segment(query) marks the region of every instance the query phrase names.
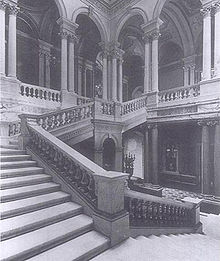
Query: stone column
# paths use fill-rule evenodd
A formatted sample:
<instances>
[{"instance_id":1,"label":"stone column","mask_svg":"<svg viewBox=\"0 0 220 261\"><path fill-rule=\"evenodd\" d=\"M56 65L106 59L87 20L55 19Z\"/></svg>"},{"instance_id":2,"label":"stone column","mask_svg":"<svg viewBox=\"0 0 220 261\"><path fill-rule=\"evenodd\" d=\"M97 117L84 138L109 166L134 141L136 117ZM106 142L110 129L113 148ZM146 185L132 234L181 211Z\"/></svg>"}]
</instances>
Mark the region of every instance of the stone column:
<instances>
[{"instance_id":1,"label":"stone column","mask_svg":"<svg viewBox=\"0 0 220 261\"><path fill-rule=\"evenodd\" d=\"M195 65L194 64L190 66L190 85L194 85L195 83Z\"/></svg>"},{"instance_id":2,"label":"stone column","mask_svg":"<svg viewBox=\"0 0 220 261\"><path fill-rule=\"evenodd\" d=\"M48 43L41 40L39 40L39 85L45 87L50 88L50 66L51 52L51 47L53 46Z\"/></svg>"},{"instance_id":3,"label":"stone column","mask_svg":"<svg viewBox=\"0 0 220 261\"><path fill-rule=\"evenodd\" d=\"M115 53L113 53L112 60L112 99L113 101L117 101L117 54Z\"/></svg>"},{"instance_id":4,"label":"stone column","mask_svg":"<svg viewBox=\"0 0 220 261\"><path fill-rule=\"evenodd\" d=\"M66 91L67 93L67 78L68 72L67 74L68 67L67 63L68 59L67 56L67 52L68 40L67 42L68 37L68 33L65 31L61 31L60 36L61 34L61 91Z\"/></svg>"},{"instance_id":5,"label":"stone column","mask_svg":"<svg viewBox=\"0 0 220 261\"><path fill-rule=\"evenodd\" d=\"M119 83L118 90L119 98L119 102L122 103L123 101L123 69L122 67L123 63L123 59L124 58L120 57L119 62L118 78Z\"/></svg>"},{"instance_id":6,"label":"stone column","mask_svg":"<svg viewBox=\"0 0 220 261\"><path fill-rule=\"evenodd\" d=\"M160 35L159 30L160 29L158 29L153 32L152 33L152 91L154 91L158 92L158 83L159 85L158 78L159 65L158 62L159 57L158 46L158 40Z\"/></svg>"},{"instance_id":7,"label":"stone column","mask_svg":"<svg viewBox=\"0 0 220 261\"><path fill-rule=\"evenodd\" d=\"M147 126L146 127L144 133L144 178L145 182L150 182L150 156L149 158L150 154L149 141L149 130Z\"/></svg>"},{"instance_id":8,"label":"stone column","mask_svg":"<svg viewBox=\"0 0 220 261\"><path fill-rule=\"evenodd\" d=\"M112 68L112 63L111 56L109 56L108 59L107 64L108 62L108 84L107 99L110 100L111 98L111 94L112 96L111 91L111 85L112 87L111 82Z\"/></svg>"},{"instance_id":9,"label":"stone column","mask_svg":"<svg viewBox=\"0 0 220 261\"><path fill-rule=\"evenodd\" d=\"M81 97L82 93L82 66L78 64L78 95L80 95Z\"/></svg>"},{"instance_id":10,"label":"stone column","mask_svg":"<svg viewBox=\"0 0 220 261\"><path fill-rule=\"evenodd\" d=\"M215 16L214 14L215 23L214 42L214 65L215 71L214 76L216 77L220 77L220 31L219 27L220 23L220 1L214 4L214 10Z\"/></svg>"},{"instance_id":11,"label":"stone column","mask_svg":"<svg viewBox=\"0 0 220 261\"><path fill-rule=\"evenodd\" d=\"M4 1L0 1L0 33L0 75L5 75L5 39L5 17L6 3Z\"/></svg>"},{"instance_id":12,"label":"stone column","mask_svg":"<svg viewBox=\"0 0 220 261\"><path fill-rule=\"evenodd\" d=\"M152 178L153 182L155 185L158 184L158 129L157 125L153 125L155 126L152 126L152 172L153 176Z\"/></svg>"},{"instance_id":13,"label":"stone column","mask_svg":"<svg viewBox=\"0 0 220 261\"><path fill-rule=\"evenodd\" d=\"M202 166L201 181L201 189L202 193L207 194L209 194L210 190L209 182L210 177L209 176L210 171L209 168L209 157L210 153L209 148L210 144L209 135L209 128L207 124L207 122L200 121L198 124L200 125L198 126L202 126L202 153L201 162Z\"/></svg>"},{"instance_id":14,"label":"stone column","mask_svg":"<svg viewBox=\"0 0 220 261\"><path fill-rule=\"evenodd\" d=\"M69 91L73 93L75 93L75 44L78 40L78 39L75 33L73 33L70 35L69 42L69 71L68 75L69 79Z\"/></svg>"},{"instance_id":15,"label":"stone column","mask_svg":"<svg viewBox=\"0 0 220 261\"><path fill-rule=\"evenodd\" d=\"M203 19L203 71L202 80L207 80L211 79L211 7L207 7L202 9Z\"/></svg>"},{"instance_id":16,"label":"stone column","mask_svg":"<svg viewBox=\"0 0 220 261\"><path fill-rule=\"evenodd\" d=\"M102 98L106 100L107 100L108 94L108 53L107 51L103 51L103 57L102 55L103 61L103 96Z\"/></svg>"},{"instance_id":17,"label":"stone column","mask_svg":"<svg viewBox=\"0 0 220 261\"><path fill-rule=\"evenodd\" d=\"M183 68L184 72L184 86L188 86L189 84L189 67L188 66L184 66Z\"/></svg>"},{"instance_id":18,"label":"stone column","mask_svg":"<svg viewBox=\"0 0 220 261\"><path fill-rule=\"evenodd\" d=\"M150 70L150 66L151 56L150 52L151 48L151 40L149 34L145 34L144 38L145 46L145 59L144 76L144 93L147 93L151 91L150 84L150 79L151 75Z\"/></svg>"},{"instance_id":19,"label":"stone column","mask_svg":"<svg viewBox=\"0 0 220 261\"><path fill-rule=\"evenodd\" d=\"M11 77L16 78L16 68L17 64L16 51L16 18L19 8L15 5L10 4L9 7L9 21L8 40L8 76Z\"/></svg>"},{"instance_id":20,"label":"stone column","mask_svg":"<svg viewBox=\"0 0 220 261\"><path fill-rule=\"evenodd\" d=\"M218 123L215 127L215 131L214 154L214 188L215 194L216 196L220 196L220 122L218 122Z\"/></svg>"},{"instance_id":21,"label":"stone column","mask_svg":"<svg viewBox=\"0 0 220 261\"><path fill-rule=\"evenodd\" d=\"M195 57L196 59L195 55L191 56L190 56L183 59L184 65L183 70L184 68L184 86L193 85L195 84Z\"/></svg>"}]
</instances>

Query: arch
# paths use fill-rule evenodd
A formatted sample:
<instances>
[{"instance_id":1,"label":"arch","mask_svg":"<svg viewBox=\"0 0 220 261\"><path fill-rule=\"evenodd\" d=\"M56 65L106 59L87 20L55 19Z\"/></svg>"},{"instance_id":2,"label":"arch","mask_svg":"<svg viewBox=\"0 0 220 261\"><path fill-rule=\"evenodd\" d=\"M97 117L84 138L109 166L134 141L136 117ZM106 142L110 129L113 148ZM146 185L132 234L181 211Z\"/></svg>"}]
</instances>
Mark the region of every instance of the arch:
<instances>
[{"instance_id":1,"label":"arch","mask_svg":"<svg viewBox=\"0 0 220 261\"><path fill-rule=\"evenodd\" d=\"M60 16L63 17L67 18L67 11L63 0L54 0L55 3L59 11Z\"/></svg>"},{"instance_id":2,"label":"arch","mask_svg":"<svg viewBox=\"0 0 220 261\"><path fill-rule=\"evenodd\" d=\"M104 140L103 145L103 168L107 170L108 171L113 171L115 168L116 152L116 148L114 140L112 138L108 138Z\"/></svg>"},{"instance_id":3,"label":"arch","mask_svg":"<svg viewBox=\"0 0 220 261\"><path fill-rule=\"evenodd\" d=\"M39 31L38 26L34 19L27 13L23 12L24 13L19 13L18 17L17 15L18 22L19 20L24 23L29 27L27 28L30 28L33 34L34 38L39 38Z\"/></svg>"},{"instance_id":4,"label":"arch","mask_svg":"<svg viewBox=\"0 0 220 261\"><path fill-rule=\"evenodd\" d=\"M146 23L148 22L148 18L146 12L140 8L136 7L132 8L127 10L129 11L127 12L121 16L120 20L119 18L117 29L114 36L114 40L117 42L119 38L120 33L123 28L123 27L128 20L130 18L136 15L140 15L143 19L145 24Z\"/></svg>"},{"instance_id":5,"label":"arch","mask_svg":"<svg viewBox=\"0 0 220 261\"><path fill-rule=\"evenodd\" d=\"M171 17L170 18L174 23L180 36L182 42L184 54L185 58L186 57L193 54L194 52L194 43L192 33L188 23L185 17L180 10L180 9L177 8L176 5L172 5L172 9L170 8L164 8L164 12L167 16Z\"/></svg>"},{"instance_id":6,"label":"arch","mask_svg":"<svg viewBox=\"0 0 220 261\"><path fill-rule=\"evenodd\" d=\"M137 86L132 92L132 99L135 99L141 97L141 95L142 95L144 90L144 86Z\"/></svg>"},{"instance_id":7,"label":"arch","mask_svg":"<svg viewBox=\"0 0 220 261\"><path fill-rule=\"evenodd\" d=\"M119 142L118 140L115 136L114 134L107 133L105 134L100 138L98 144L99 142L98 147L98 149L101 150L103 149L103 145L105 140L108 138L110 138L114 141L116 148L121 147L119 146Z\"/></svg>"},{"instance_id":8,"label":"arch","mask_svg":"<svg viewBox=\"0 0 220 261\"><path fill-rule=\"evenodd\" d=\"M98 15L97 15L95 11L94 10L91 14L90 11L91 10L87 7L80 7L73 12L71 20L75 23L78 15L81 14L87 15L96 25L99 31L101 36L101 40L104 42L108 42L108 35L105 26Z\"/></svg>"}]
</instances>

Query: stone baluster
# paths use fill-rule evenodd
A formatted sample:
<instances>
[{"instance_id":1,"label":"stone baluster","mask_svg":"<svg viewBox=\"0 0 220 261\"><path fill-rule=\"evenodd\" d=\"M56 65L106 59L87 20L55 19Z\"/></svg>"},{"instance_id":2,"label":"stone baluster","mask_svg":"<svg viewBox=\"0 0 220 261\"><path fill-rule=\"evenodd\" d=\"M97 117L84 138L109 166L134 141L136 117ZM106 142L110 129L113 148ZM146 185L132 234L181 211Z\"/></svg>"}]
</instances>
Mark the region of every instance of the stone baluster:
<instances>
[{"instance_id":1,"label":"stone baluster","mask_svg":"<svg viewBox=\"0 0 220 261\"><path fill-rule=\"evenodd\" d=\"M214 77L220 77L220 31L218 25L219 27L220 21L220 1L218 1L218 2L214 4L214 17L215 21L214 38L214 67L215 71L214 73Z\"/></svg>"},{"instance_id":2,"label":"stone baluster","mask_svg":"<svg viewBox=\"0 0 220 261\"><path fill-rule=\"evenodd\" d=\"M19 8L14 4L10 4L9 7L9 23L8 42L8 76L11 77L16 78L17 56L16 58L16 19Z\"/></svg>"},{"instance_id":3,"label":"stone baluster","mask_svg":"<svg viewBox=\"0 0 220 261\"><path fill-rule=\"evenodd\" d=\"M207 80L211 79L211 37L211 7L207 6L209 7L205 7L202 9L203 19L203 71L202 80Z\"/></svg>"},{"instance_id":4,"label":"stone baluster","mask_svg":"<svg viewBox=\"0 0 220 261\"><path fill-rule=\"evenodd\" d=\"M0 36L0 75L5 75L5 40L6 42L5 33L5 14L6 6L7 6L4 0L1 0L0 3Z\"/></svg>"}]
</instances>

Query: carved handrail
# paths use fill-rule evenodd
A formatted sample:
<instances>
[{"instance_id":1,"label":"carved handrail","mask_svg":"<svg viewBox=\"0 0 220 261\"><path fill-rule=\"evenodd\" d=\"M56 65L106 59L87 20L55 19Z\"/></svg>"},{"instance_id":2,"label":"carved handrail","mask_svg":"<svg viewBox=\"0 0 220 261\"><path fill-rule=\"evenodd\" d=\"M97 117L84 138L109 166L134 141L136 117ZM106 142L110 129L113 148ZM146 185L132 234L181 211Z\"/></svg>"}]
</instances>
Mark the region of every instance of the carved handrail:
<instances>
[{"instance_id":1,"label":"carved handrail","mask_svg":"<svg viewBox=\"0 0 220 261\"><path fill-rule=\"evenodd\" d=\"M95 182L93 174L97 173L101 174L105 172L102 168L95 164L79 153L39 126L35 123L37 125L32 124L28 124L28 128L30 137L27 146L31 149L45 161L52 169L72 186L74 190L81 194L86 200L94 206L98 205L97 204L97 197L95 194Z\"/></svg>"},{"instance_id":2,"label":"carved handrail","mask_svg":"<svg viewBox=\"0 0 220 261\"><path fill-rule=\"evenodd\" d=\"M159 93L159 101L160 103L172 101L179 100L181 100L189 98L198 97L200 94L200 85L196 84L196 85L181 87L179 87L167 90L161 91Z\"/></svg>"},{"instance_id":3,"label":"carved handrail","mask_svg":"<svg viewBox=\"0 0 220 261\"><path fill-rule=\"evenodd\" d=\"M21 125L20 121L14 121L16 122L11 122L9 125L9 135L10 137L18 135L21 133Z\"/></svg>"},{"instance_id":4,"label":"carved handrail","mask_svg":"<svg viewBox=\"0 0 220 261\"><path fill-rule=\"evenodd\" d=\"M20 93L21 95L26 97L35 98L43 100L51 101L60 103L61 101L61 96L60 91L55 90L42 87L34 85L23 83L22 83L20 87Z\"/></svg>"},{"instance_id":5,"label":"carved handrail","mask_svg":"<svg viewBox=\"0 0 220 261\"><path fill-rule=\"evenodd\" d=\"M134 227L192 227L196 225L196 209L194 204L185 202L179 202L158 197L137 192L129 190L125 192L126 201L125 199L125 207L129 213L130 225Z\"/></svg>"},{"instance_id":6,"label":"carved handrail","mask_svg":"<svg viewBox=\"0 0 220 261\"><path fill-rule=\"evenodd\" d=\"M141 109L145 107L146 107L147 103L147 98L148 97L145 96L135 99L132 100L127 102L124 102L121 107L121 114L122 116L133 112Z\"/></svg>"},{"instance_id":7,"label":"carved handrail","mask_svg":"<svg viewBox=\"0 0 220 261\"><path fill-rule=\"evenodd\" d=\"M27 115L29 118L36 119L37 124L43 128L44 129L49 131L52 130L56 129L63 126L66 126L75 122L78 122L82 120L92 118L94 113L94 103L90 103L81 106L77 106L61 110L55 111L53 112L40 115Z\"/></svg>"},{"instance_id":8,"label":"carved handrail","mask_svg":"<svg viewBox=\"0 0 220 261\"><path fill-rule=\"evenodd\" d=\"M86 97L82 96L79 96L78 94L77 99L77 105L83 105L84 104L93 102L94 100L95 99Z\"/></svg>"}]
</instances>

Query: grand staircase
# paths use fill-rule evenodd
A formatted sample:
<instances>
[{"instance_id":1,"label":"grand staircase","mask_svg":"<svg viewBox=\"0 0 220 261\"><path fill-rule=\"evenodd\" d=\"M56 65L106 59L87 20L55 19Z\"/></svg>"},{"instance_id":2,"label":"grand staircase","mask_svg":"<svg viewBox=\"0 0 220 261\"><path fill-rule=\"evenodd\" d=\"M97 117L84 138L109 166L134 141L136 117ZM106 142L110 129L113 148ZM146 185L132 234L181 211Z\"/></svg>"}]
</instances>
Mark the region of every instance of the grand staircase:
<instances>
[{"instance_id":1,"label":"grand staircase","mask_svg":"<svg viewBox=\"0 0 220 261\"><path fill-rule=\"evenodd\" d=\"M108 250L97 257L91 260L94 261L131 261L135 260L142 261L158 261L162 260L173 261L191 261L220 261L220 238L216 239L208 235L198 234L179 234L177 235L170 235L152 236L154 235L148 237L140 236L135 239L134 238L130 238L119 246ZM218 226L219 222L214 225ZM220 216L218 221L220 221Z\"/></svg>"},{"instance_id":2,"label":"grand staircase","mask_svg":"<svg viewBox=\"0 0 220 261\"><path fill-rule=\"evenodd\" d=\"M93 219L83 213L83 208L79 205L71 201L70 195L61 191L60 185L53 182L51 176L44 172L43 168L37 166L37 163L31 159L31 156L27 155L26 151L18 150L16 142L11 142L11 145L1 145L0 165L1 169L0 190L1 205L0 210L1 215L0 226L1 239L0 248L0 260L32 260L51 261L60 260L64 261L81 260L89 260L105 250L109 247L109 239L98 233L93 228Z\"/></svg>"}]
</instances>

